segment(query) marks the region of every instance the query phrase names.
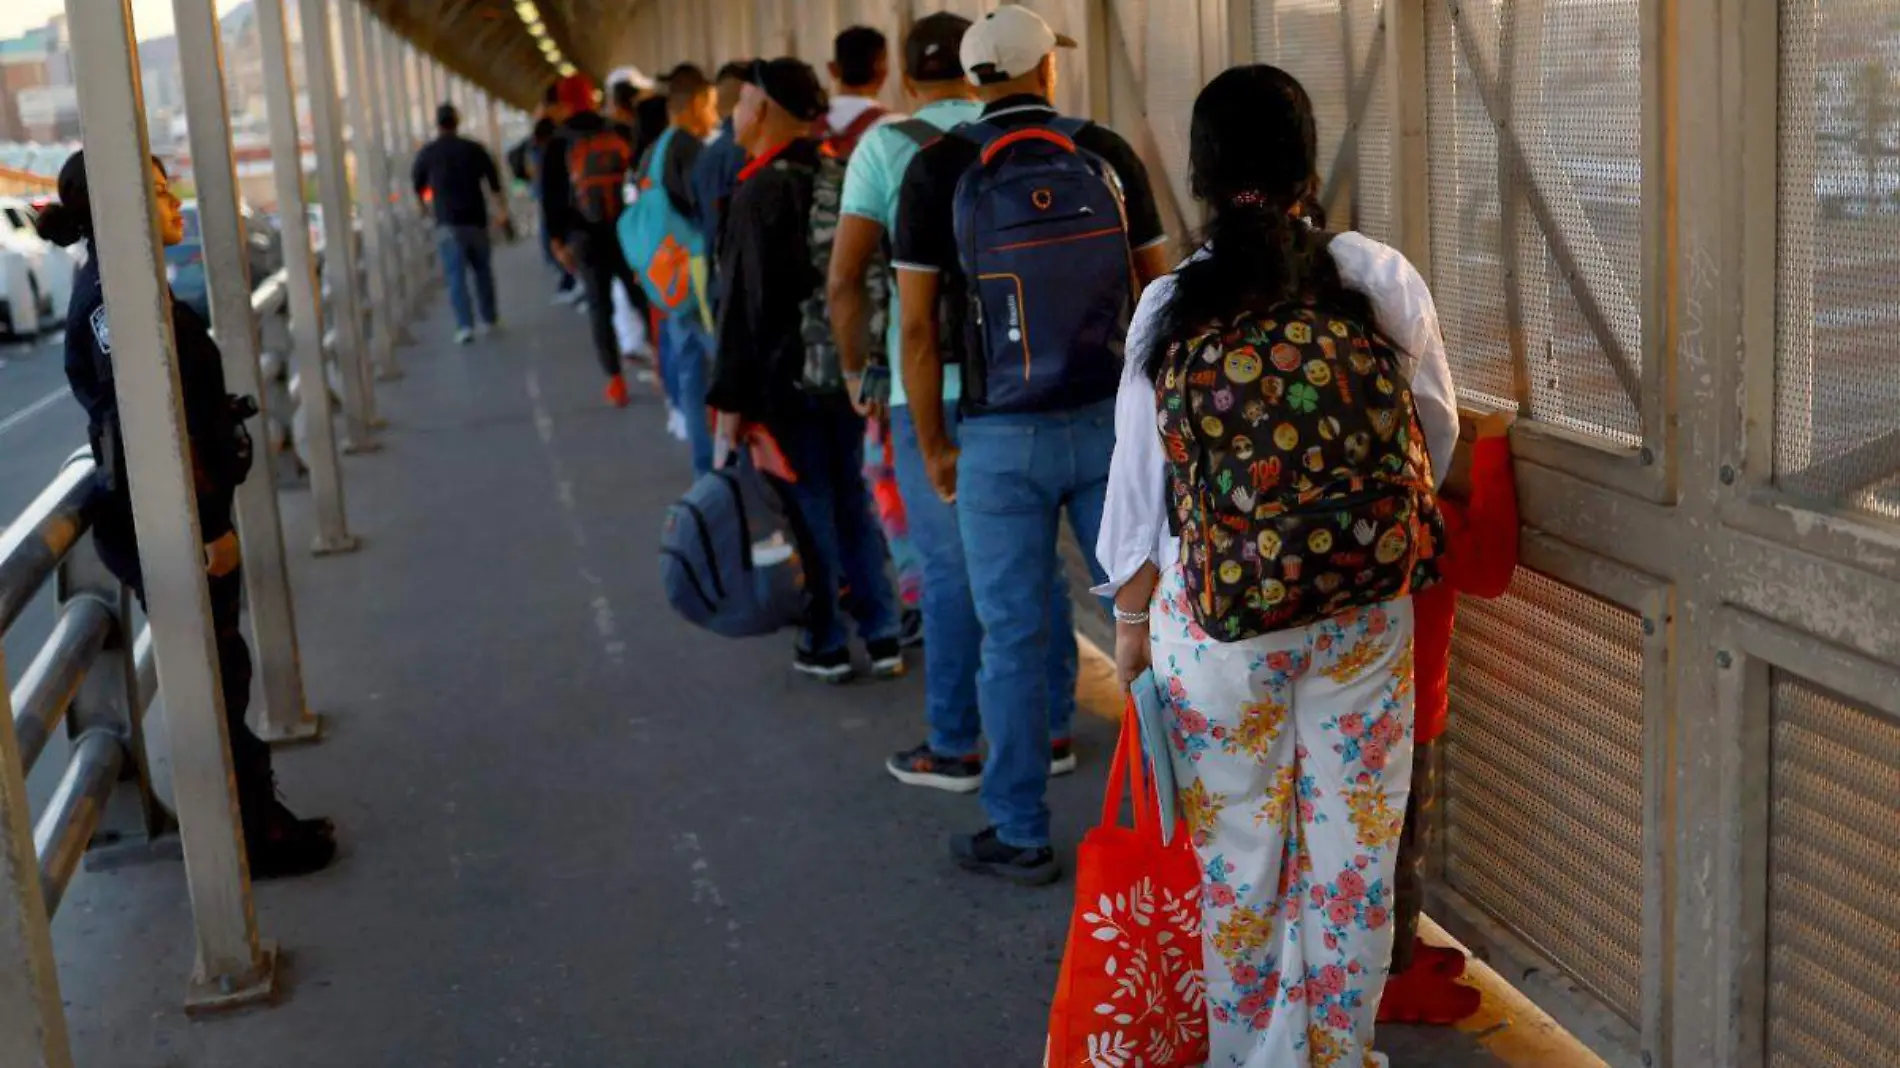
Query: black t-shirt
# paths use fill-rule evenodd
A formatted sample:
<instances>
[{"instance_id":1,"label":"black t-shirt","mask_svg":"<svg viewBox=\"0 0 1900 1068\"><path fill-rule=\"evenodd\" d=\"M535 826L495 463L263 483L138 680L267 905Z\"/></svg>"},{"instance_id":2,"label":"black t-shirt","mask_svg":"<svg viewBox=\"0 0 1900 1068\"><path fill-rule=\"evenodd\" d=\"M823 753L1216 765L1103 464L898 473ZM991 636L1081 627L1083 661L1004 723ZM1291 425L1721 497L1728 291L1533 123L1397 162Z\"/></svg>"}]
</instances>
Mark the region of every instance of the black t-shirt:
<instances>
[{"instance_id":1,"label":"black t-shirt","mask_svg":"<svg viewBox=\"0 0 1900 1068\"><path fill-rule=\"evenodd\" d=\"M499 193L501 184L495 161L486 149L474 141L453 134L440 136L423 148L414 161L411 180L419 197L425 189L432 191L435 218L440 225L486 227L488 222L487 204L483 194L483 185Z\"/></svg>"},{"instance_id":2,"label":"black t-shirt","mask_svg":"<svg viewBox=\"0 0 1900 1068\"><path fill-rule=\"evenodd\" d=\"M975 143L959 136L945 136L920 150L905 173L900 188L896 230L892 235L893 263L901 269L939 272L948 292L962 292L963 282L954 230L955 191L962 176L979 161L980 149ZM1123 189L1130 244L1136 251L1162 243L1167 238L1147 171L1132 147L1111 129L1091 123L1076 134L1076 145L1100 157L1116 174ZM1041 97L1027 94L1003 98L986 106L980 120L1003 128L1051 122L1059 114ZM954 343L961 346L963 340L959 331Z\"/></svg>"},{"instance_id":3,"label":"black t-shirt","mask_svg":"<svg viewBox=\"0 0 1900 1068\"><path fill-rule=\"evenodd\" d=\"M668 149L659 174L659 186L670 199L674 210L689 220L699 222L698 200L693 181L694 170L705 146L701 140L685 130L679 128L667 142ZM636 168L636 176L643 182L650 171L653 153L659 146L657 139L640 158Z\"/></svg>"}]
</instances>

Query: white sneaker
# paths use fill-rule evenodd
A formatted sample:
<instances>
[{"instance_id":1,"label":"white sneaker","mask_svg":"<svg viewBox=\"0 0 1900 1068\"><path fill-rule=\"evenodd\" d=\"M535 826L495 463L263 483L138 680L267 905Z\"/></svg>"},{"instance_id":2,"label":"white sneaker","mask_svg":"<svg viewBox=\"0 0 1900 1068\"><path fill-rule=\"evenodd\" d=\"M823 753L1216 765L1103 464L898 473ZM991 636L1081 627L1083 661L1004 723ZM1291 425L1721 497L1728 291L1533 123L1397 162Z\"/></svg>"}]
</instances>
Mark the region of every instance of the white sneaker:
<instances>
[{"instance_id":1,"label":"white sneaker","mask_svg":"<svg viewBox=\"0 0 1900 1068\"><path fill-rule=\"evenodd\" d=\"M688 429L684 413L677 408L669 404L666 429L669 434L678 441L684 442L688 440Z\"/></svg>"},{"instance_id":2,"label":"white sneaker","mask_svg":"<svg viewBox=\"0 0 1900 1068\"><path fill-rule=\"evenodd\" d=\"M458 329L455 334L455 342L459 345L468 345L473 342L475 335L472 330L464 328L465 329Z\"/></svg>"},{"instance_id":3,"label":"white sneaker","mask_svg":"<svg viewBox=\"0 0 1900 1068\"><path fill-rule=\"evenodd\" d=\"M479 338L484 338L502 331L502 322L498 319L490 323L481 323L476 326L474 337Z\"/></svg>"}]
</instances>

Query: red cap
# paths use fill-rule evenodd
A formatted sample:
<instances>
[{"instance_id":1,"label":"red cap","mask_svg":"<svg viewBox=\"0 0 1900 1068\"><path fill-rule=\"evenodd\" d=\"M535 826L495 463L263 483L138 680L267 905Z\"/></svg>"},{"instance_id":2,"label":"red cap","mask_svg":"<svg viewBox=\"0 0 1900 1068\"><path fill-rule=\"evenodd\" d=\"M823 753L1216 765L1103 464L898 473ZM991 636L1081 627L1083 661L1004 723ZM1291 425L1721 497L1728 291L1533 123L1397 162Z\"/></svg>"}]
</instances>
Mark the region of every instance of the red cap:
<instances>
[{"instance_id":1,"label":"red cap","mask_svg":"<svg viewBox=\"0 0 1900 1068\"><path fill-rule=\"evenodd\" d=\"M597 90L594 82L585 74L578 73L560 78L556 85L557 98L563 105L576 112L594 111L597 107Z\"/></svg>"}]
</instances>

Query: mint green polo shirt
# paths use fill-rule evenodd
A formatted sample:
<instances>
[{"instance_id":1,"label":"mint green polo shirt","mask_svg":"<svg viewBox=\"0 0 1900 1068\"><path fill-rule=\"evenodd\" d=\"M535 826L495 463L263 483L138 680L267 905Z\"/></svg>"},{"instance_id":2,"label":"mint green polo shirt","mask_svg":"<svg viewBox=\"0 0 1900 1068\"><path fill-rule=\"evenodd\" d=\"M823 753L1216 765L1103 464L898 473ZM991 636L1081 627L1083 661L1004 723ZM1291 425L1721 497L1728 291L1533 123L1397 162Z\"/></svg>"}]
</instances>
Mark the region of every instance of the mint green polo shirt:
<instances>
[{"instance_id":1,"label":"mint green polo shirt","mask_svg":"<svg viewBox=\"0 0 1900 1068\"><path fill-rule=\"evenodd\" d=\"M876 221L888 234L895 228L900 187L906 171L921 147L910 137L886 125L873 128L863 137L851 155L842 192L840 212ZM929 104L913 116L944 130L978 119L983 105L974 100L946 100ZM891 405L906 405L907 400L898 364L901 351L901 320L895 306L889 317L887 343L893 362ZM960 367L953 365L944 366L944 400L958 400L961 392Z\"/></svg>"}]
</instances>

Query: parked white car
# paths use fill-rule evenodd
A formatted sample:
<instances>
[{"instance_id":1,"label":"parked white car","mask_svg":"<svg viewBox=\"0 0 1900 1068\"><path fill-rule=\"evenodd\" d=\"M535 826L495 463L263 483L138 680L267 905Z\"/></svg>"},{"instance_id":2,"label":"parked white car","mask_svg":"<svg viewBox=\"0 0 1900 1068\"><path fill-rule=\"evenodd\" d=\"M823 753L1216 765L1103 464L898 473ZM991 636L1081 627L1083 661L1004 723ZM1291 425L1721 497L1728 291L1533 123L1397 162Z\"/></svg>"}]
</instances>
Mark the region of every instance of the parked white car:
<instances>
[{"instance_id":1,"label":"parked white car","mask_svg":"<svg viewBox=\"0 0 1900 1068\"><path fill-rule=\"evenodd\" d=\"M62 320L72 292L73 280L79 261L74 252L54 246L40 238L34 228L35 213L28 201L0 196L0 329L15 336L33 336L56 325Z\"/></svg>"}]
</instances>

